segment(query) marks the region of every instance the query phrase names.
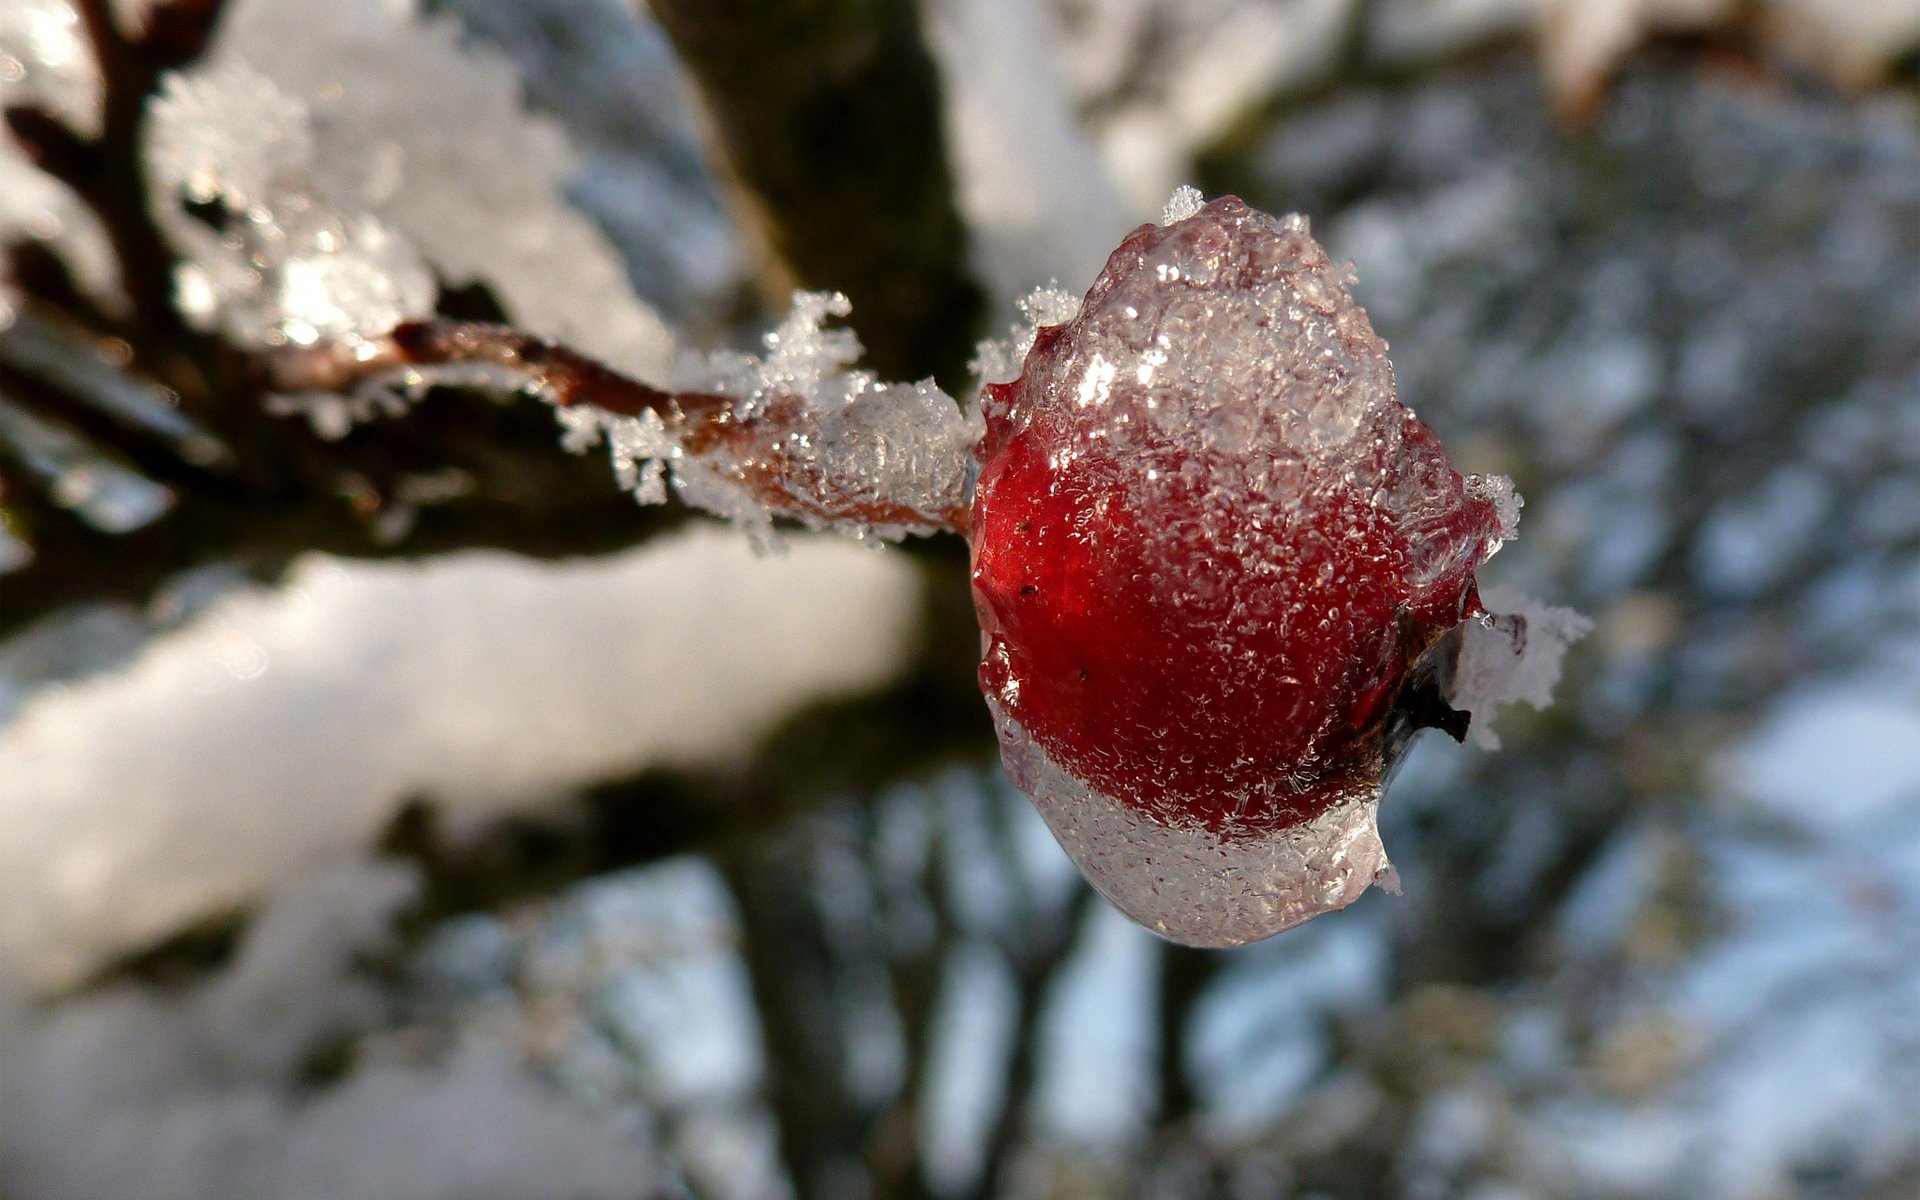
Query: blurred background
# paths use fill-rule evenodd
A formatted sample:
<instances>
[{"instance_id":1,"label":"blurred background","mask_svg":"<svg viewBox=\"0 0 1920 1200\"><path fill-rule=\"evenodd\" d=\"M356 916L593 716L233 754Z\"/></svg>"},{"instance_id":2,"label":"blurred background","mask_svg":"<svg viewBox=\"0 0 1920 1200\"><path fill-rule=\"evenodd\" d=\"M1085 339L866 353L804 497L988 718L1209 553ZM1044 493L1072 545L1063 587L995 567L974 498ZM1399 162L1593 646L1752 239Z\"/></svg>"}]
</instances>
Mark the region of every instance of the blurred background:
<instances>
[{"instance_id":1,"label":"blurred background","mask_svg":"<svg viewBox=\"0 0 1920 1200\"><path fill-rule=\"evenodd\" d=\"M1706 1200L1920 1197L1920 33L1913 0L524 0L0 0L0 1185L2 1200L373 1198L1643 1197ZM1309 215L1391 346L1403 394L1469 471L1510 473L1527 499L1520 537L1481 576L1594 617L1551 710L1503 715L1498 752L1422 741L1387 796L1382 823L1405 889L1232 953L1166 946L1095 901L996 764L958 538L884 548L796 533L772 556L715 521L631 503L598 457L565 454L542 407L441 388L385 418L267 394L260 353L290 329L422 312L512 321L654 379L693 349L753 348L795 285L845 290L875 370L964 390L974 340L1006 331L1034 285L1083 290L1117 239L1186 182Z\"/></svg>"}]
</instances>

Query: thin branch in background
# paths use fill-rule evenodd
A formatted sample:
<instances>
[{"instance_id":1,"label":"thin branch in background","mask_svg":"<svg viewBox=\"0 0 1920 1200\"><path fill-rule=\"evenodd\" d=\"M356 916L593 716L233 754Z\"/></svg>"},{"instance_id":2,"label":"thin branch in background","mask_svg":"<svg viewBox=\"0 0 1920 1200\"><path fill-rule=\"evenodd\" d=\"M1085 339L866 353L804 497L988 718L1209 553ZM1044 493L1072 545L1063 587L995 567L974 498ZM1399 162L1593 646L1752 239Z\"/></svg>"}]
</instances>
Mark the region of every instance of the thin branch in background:
<instances>
[{"instance_id":1,"label":"thin branch in background","mask_svg":"<svg viewBox=\"0 0 1920 1200\"><path fill-rule=\"evenodd\" d=\"M843 292L853 301L870 361L884 377L964 379L983 298L966 267L966 235L957 207L941 108L939 76L923 38L918 5L911 0L761 0L650 0L649 6L693 76L710 116L718 153L749 226L758 230L787 276L766 279L768 296L783 296L794 285Z\"/></svg>"},{"instance_id":2,"label":"thin branch in background","mask_svg":"<svg viewBox=\"0 0 1920 1200\"><path fill-rule=\"evenodd\" d=\"M22 307L0 341L0 389L41 414L77 427L93 442L136 462L150 477L171 482L202 481L218 486L217 478L230 474L235 462L231 449L173 405L171 393L127 369L115 356L129 351L123 342L101 338L46 304L30 303Z\"/></svg>"},{"instance_id":3,"label":"thin branch in background","mask_svg":"<svg viewBox=\"0 0 1920 1200\"><path fill-rule=\"evenodd\" d=\"M850 1191L865 1140L859 1105L848 1089L846 1035L836 995L835 959L828 929L816 902L811 871L803 854L787 841L805 834L789 826L784 837L733 848L716 855L716 863L734 898L740 922L740 954L750 981L761 1037L765 1100L775 1121L780 1156L796 1200L828 1200Z\"/></svg>"},{"instance_id":4,"label":"thin branch in background","mask_svg":"<svg viewBox=\"0 0 1920 1200\"><path fill-rule=\"evenodd\" d=\"M879 939L886 952L880 956L901 1037L901 1079L893 1098L872 1115L866 1154L867 1168L875 1200L928 1200L931 1196L919 1126L932 1072L938 999L950 982L950 948L956 936L957 923L947 891L940 878L943 829L934 822L922 857L910 877L893 878L880 852L874 824L875 810L868 808L864 833L865 867L877 882Z\"/></svg>"},{"instance_id":5,"label":"thin branch in background","mask_svg":"<svg viewBox=\"0 0 1920 1200\"><path fill-rule=\"evenodd\" d=\"M183 64L190 56L166 64L120 30L109 0L76 0L75 6L93 49L103 80L101 132L93 148L97 161L92 185L79 193L100 217L120 267L120 277L132 303L140 333L182 346L201 340L186 327L174 304L173 288L175 256L152 218L152 198L142 159L148 102L166 69ZM208 30L220 6L209 5Z\"/></svg>"},{"instance_id":6,"label":"thin branch in background","mask_svg":"<svg viewBox=\"0 0 1920 1200\"><path fill-rule=\"evenodd\" d=\"M1094 907L1095 891L1078 879L1063 911L1048 919L1030 911L1034 920L1021 922L1015 936L1003 945L1002 953L1013 970L1015 993L1013 1033L1005 1064L998 1111L985 1139L981 1167L967 1200L988 1200L1012 1194L1011 1183L1018 1153L1030 1137L1034 1090L1039 1078L1042 1019L1055 982Z\"/></svg>"},{"instance_id":7,"label":"thin branch in background","mask_svg":"<svg viewBox=\"0 0 1920 1200\"><path fill-rule=\"evenodd\" d=\"M1159 1125L1184 1125L1197 1111L1198 1098L1187 1072L1186 1048L1194 1025L1196 1005L1226 960L1220 951L1195 949L1169 943L1159 947L1159 998L1157 1027L1158 1063Z\"/></svg>"}]
</instances>

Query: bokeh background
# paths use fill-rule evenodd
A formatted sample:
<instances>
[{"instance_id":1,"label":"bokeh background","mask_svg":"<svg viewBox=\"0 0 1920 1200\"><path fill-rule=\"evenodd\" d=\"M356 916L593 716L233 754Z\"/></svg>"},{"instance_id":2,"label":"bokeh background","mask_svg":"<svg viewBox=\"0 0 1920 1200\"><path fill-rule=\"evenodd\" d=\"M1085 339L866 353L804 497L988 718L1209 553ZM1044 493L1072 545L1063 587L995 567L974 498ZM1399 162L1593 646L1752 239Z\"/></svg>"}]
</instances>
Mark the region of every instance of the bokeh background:
<instances>
[{"instance_id":1,"label":"bokeh background","mask_svg":"<svg viewBox=\"0 0 1920 1200\"><path fill-rule=\"evenodd\" d=\"M1903 1198L1920 1194L1920 5L1910 0L655 0L0 0L0 312L0 1199L902 1197ZM1422 741L1387 795L1384 832L1405 886L1249 949L1200 953L1159 943L1094 900L996 765L958 539L879 548L798 532L770 557L718 522L631 503L598 458L564 454L541 407L448 389L348 431L270 401L210 204L144 123L152 96L201 97L193 138L228 147L289 120L311 152L275 177L280 196L385 233L316 295L418 295L443 314L511 320L647 376L691 348L752 347L795 285L846 290L877 370L963 389L973 340L1006 330L1030 287L1085 288L1109 248L1183 182L1310 216L1391 345L1402 391L1468 470L1512 474L1527 500L1520 536L1481 578L1591 615L1552 708L1503 714L1498 752Z\"/></svg>"}]
</instances>

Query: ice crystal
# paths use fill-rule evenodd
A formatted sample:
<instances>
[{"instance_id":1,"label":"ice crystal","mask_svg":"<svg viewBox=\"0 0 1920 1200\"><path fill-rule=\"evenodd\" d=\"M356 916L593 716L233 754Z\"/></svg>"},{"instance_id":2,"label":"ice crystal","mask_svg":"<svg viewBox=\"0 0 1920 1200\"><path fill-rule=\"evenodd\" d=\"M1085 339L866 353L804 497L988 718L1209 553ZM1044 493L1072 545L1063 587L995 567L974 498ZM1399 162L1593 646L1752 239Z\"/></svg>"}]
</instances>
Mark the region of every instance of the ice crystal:
<instances>
[{"instance_id":1,"label":"ice crystal","mask_svg":"<svg viewBox=\"0 0 1920 1200\"><path fill-rule=\"evenodd\" d=\"M1586 636L1594 626L1590 619L1570 609L1546 605L1509 588L1494 586L1483 591L1483 601L1494 617L1466 624L1448 699L1456 707L1473 715L1469 733L1476 744L1491 750L1501 746L1492 724L1499 708L1523 701L1536 709L1547 708L1560 678L1568 646Z\"/></svg>"},{"instance_id":2,"label":"ice crystal","mask_svg":"<svg viewBox=\"0 0 1920 1200\"><path fill-rule=\"evenodd\" d=\"M1200 211L1205 202L1203 194L1196 188L1189 185L1182 185L1175 190L1163 209L1160 221L1161 225L1170 225L1191 217Z\"/></svg>"},{"instance_id":3,"label":"ice crystal","mask_svg":"<svg viewBox=\"0 0 1920 1200\"><path fill-rule=\"evenodd\" d=\"M1080 303L1078 296L1060 289L1056 283L1032 291L1018 303L1022 320L1010 326L1007 337L980 342L970 367L981 384L1010 382L1020 374L1022 363L1042 327L1066 323L1078 312Z\"/></svg>"},{"instance_id":4,"label":"ice crystal","mask_svg":"<svg viewBox=\"0 0 1920 1200\"><path fill-rule=\"evenodd\" d=\"M114 957L283 884L304 865L359 853L412 794L440 795L456 828L545 805L588 781L629 775L652 765L721 762L797 706L829 693L861 693L888 681L909 660L918 583L909 563L830 538L795 537L786 557L758 560L727 530L694 528L622 554L555 566L490 553L453 556L426 563L349 564L312 556L296 562L279 590L230 594L172 633L146 642L124 670L34 692L0 733L0 968L39 988L70 984ZM459 481L426 479L411 492L420 503Z\"/></svg>"},{"instance_id":5,"label":"ice crystal","mask_svg":"<svg viewBox=\"0 0 1920 1200\"><path fill-rule=\"evenodd\" d=\"M884 385L869 371L854 368L862 349L852 330L826 327L827 320L851 312L844 295L798 292L789 315L763 338L764 355L687 356L677 376L680 388L733 398L735 418L760 418L776 403L782 406L777 428L746 457L777 456L787 478L803 486L818 505L782 506L748 486L748 463L732 452L689 453L656 413L627 416L586 408L562 410L563 443L576 450L604 437L620 484L645 504L665 500L667 479L685 502L735 521L764 545L771 544L771 517L778 512L818 528L831 525L862 535L892 539L937 528L966 505L970 451L979 436L977 422L931 381ZM901 521L823 515L857 509L898 512Z\"/></svg>"}]
</instances>

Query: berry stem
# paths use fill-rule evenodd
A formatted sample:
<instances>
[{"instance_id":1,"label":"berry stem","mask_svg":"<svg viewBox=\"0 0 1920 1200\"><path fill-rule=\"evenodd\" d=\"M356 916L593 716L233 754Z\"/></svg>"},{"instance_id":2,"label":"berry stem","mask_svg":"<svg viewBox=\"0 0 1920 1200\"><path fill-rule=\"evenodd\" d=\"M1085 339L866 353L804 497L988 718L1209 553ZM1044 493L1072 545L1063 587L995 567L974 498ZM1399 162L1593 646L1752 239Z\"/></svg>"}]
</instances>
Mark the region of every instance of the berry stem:
<instances>
[{"instance_id":1,"label":"berry stem","mask_svg":"<svg viewBox=\"0 0 1920 1200\"><path fill-rule=\"evenodd\" d=\"M587 406L625 417L655 416L687 455L729 474L771 512L818 524L845 522L896 527L911 533L967 532L969 511L964 507L928 515L899 504L851 494L823 475L808 448L816 431L814 414L799 398L779 394L747 413L734 397L704 392L669 392L635 379L552 340L501 325L435 319L403 323L383 336L281 352L269 360L270 388L345 392L409 367L486 364L512 371L560 408Z\"/></svg>"}]
</instances>

